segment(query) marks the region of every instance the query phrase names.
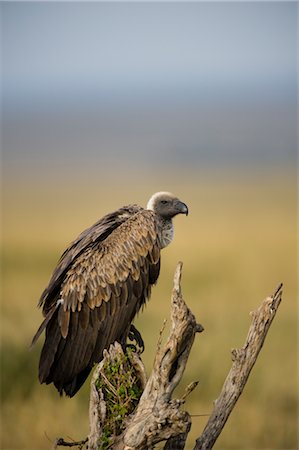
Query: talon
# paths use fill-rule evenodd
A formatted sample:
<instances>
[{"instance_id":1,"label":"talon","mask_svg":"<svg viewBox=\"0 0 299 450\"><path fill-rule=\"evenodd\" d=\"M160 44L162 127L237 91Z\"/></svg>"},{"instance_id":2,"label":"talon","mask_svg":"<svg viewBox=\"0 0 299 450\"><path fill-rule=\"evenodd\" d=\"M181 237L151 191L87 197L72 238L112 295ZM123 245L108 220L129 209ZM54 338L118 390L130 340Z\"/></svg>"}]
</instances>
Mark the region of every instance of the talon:
<instances>
[{"instance_id":1,"label":"talon","mask_svg":"<svg viewBox=\"0 0 299 450\"><path fill-rule=\"evenodd\" d=\"M136 345L129 344L126 346L134 348L137 353L143 353L145 347L144 346L144 342L140 333L133 324L131 324L130 329L128 335L129 340L131 341L135 341Z\"/></svg>"}]
</instances>

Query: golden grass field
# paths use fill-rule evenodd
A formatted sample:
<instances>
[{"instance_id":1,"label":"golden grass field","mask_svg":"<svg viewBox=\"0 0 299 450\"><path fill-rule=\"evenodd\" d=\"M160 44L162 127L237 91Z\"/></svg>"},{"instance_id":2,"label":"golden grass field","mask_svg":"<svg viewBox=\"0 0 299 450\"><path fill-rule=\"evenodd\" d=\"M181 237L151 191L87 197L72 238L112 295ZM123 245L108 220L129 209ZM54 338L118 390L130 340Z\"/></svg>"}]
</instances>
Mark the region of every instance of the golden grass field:
<instances>
[{"instance_id":1,"label":"golden grass field","mask_svg":"<svg viewBox=\"0 0 299 450\"><path fill-rule=\"evenodd\" d=\"M185 300L206 331L197 336L178 395L191 380L200 380L199 386L188 399L186 409L194 416L187 448L193 448L194 440L203 428L231 364L230 349L243 345L250 322L249 312L258 307L262 300L274 291L280 282L284 283L283 301L244 392L240 398L216 445L215 449L240 450L298 450L297 429L298 424L296 255L296 178L291 170L260 172L247 170L235 172L184 172L168 174L150 173L138 178L133 173L109 178L95 172L85 178L75 175L59 173L52 179L50 174L44 178L35 176L29 180L21 175L5 184L3 208L3 295L1 328L2 336L2 438L1 449L51 449L54 439L61 436L76 440L83 439L88 434L88 382L74 399L60 398L52 386L39 385L37 378L38 357L42 342L29 352L30 341L41 321L41 313L36 306L40 293L46 285L56 262L66 245L84 229L104 214L124 204L134 202L145 204L149 196L157 190L171 190L189 205L190 216L175 218L175 239L171 246L163 251L161 275L150 302L136 322L137 328L142 332L146 347L143 359L149 372L163 318L168 318L173 274L177 261L182 260L184 264L182 285Z\"/></svg>"}]
</instances>

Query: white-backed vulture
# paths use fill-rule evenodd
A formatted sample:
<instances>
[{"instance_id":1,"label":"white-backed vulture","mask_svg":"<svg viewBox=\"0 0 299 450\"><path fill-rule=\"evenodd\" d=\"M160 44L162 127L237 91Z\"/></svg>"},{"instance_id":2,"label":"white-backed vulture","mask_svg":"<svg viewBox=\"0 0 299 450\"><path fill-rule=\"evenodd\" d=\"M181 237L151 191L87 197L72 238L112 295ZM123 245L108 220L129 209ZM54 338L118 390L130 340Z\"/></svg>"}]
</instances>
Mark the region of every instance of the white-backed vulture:
<instances>
[{"instance_id":1,"label":"white-backed vulture","mask_svg":"<svg viewBox=\"0 0 299 450\"><path fill-rule=\"evenodd\" d=\"M160 251L170 243L173 237L173 217L179 214L188 214L188 207L173 195L167 192L158 192L151 197L145 209L136 205L125 206L105 216L81 234L63 253L47 287L42 294L39 303L43 310L44 320L33 339L33 345L44 330L46 335L39 362L39 379L41 383L53 383L61 395L63 393L71 397L80 389L94 365L102 359L103 350L108 348L111 343L117 341L125 345L133 319L144 303L149 299L151 288L157 281L160 269Z\"/></svg>"}]
</instances>

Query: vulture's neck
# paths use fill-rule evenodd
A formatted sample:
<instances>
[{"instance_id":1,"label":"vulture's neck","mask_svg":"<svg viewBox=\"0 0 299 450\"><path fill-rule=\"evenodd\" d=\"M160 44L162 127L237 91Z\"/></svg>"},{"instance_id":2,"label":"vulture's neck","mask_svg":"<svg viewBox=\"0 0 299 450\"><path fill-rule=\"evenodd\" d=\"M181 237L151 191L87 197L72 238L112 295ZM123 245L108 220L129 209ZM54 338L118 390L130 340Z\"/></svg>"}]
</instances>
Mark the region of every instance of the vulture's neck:
<instances>
[{"instance_id":1,"label":"vulture's neck","mask_svg":"<svg viewBox=\"0 0 299 450\"><path fill-rule=\"evenodd\" d=\"M172 219L168 219L160 217L161 229L161 234L160 239L161 243L161 247L164 248L170 244L172 242L174 234L174 229Z\"/></svg>"}]
</instances>

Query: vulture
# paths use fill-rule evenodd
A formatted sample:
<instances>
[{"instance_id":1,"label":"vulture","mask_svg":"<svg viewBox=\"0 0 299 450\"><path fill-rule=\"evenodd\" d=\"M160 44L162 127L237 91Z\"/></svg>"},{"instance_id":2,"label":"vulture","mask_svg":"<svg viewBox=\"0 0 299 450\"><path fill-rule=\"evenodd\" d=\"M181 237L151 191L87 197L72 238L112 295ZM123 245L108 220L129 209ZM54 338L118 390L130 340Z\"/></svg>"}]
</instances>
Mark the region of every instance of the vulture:
<instances>
[{"instance_id":1,"label":"vulture","mask_svg":"<svg viewBox=\"0 0 299 450\"><path fill-rule=\"evenodd\" d=\"M42 308L44 319L32 341L33 345L45 329L45 339L41 352L39 364L39 382L48 384L53 383L60 394L65 394L71 398L78 391L88 376L94 364L100 362L103 356L103 351L116 341L125 346L129 334L133 333L137 343L141 335L131 324L137 313L150 297L151 289L158 279L160 268L160 251L173 240L173 226L172 219L179 214L188 214L188 207L170 192L158 192L153 195L148 202L146 209L135 204L125 206L105 216L80 234L63 253L53 273L48 285L42 294L38 304Z\"/></svg>"}]
</instances>

